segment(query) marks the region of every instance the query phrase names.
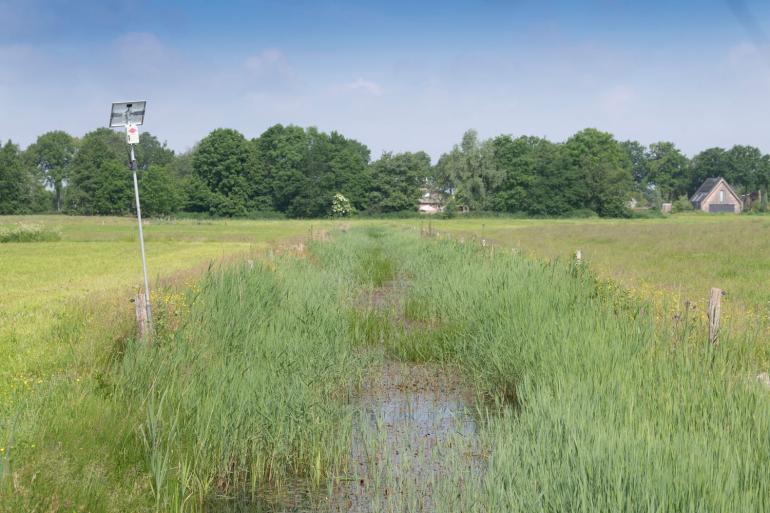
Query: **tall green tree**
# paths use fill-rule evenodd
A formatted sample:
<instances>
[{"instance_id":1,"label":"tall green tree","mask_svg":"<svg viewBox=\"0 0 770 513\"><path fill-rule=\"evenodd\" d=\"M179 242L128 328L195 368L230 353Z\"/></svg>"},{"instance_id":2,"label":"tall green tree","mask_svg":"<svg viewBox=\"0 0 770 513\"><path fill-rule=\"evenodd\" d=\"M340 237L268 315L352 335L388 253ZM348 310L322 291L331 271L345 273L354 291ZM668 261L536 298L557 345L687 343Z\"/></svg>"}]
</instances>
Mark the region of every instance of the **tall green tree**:
<instances>
[{"instance_id":1,"label":"tall green tree","mask_svg":"<svg viewBox=\"0 0 770 513\"><path fill-rule=\"evenodd\" d=\"M397 154L386 152L370 165L371 175L371 185L368 208L373 212L383 213L387 212L412 211L416 209L421 187L430 171L431 164L429 156L424 152L408 152Z\"/></svg>"},{"instance_id":2,"label":"tall green tree","mask_svg":"<svg viewBox=\"0 0 770 513\"><path fill-rule=\"evenodd\" d=\"M146 170L153 166L168 166L174 161L174 151L168 148L166 142L161 143L157 137L148 132L141 133L139 144L135 146L135 154L137 161L137 167L141 170Z\"/></svg>"},{"instance_id":3,"label":"tall green tree","mask_svg":"<svg viewBox=\"0 0 770 513\"><path fill-rule=\"evenodd\" d=\"M726 152L726 160L727 166L725 172L722 176L735 188L738 193L748 193L756 191L763 187L767 187L767 174L762 153L758 148L750 146L736 145Z\"/></svg>"},{"instance_id":4,"label":"tall green tree","mask_svg":"<svg viewBox=\"0 0 770 513\"><path fill-rule=\"evenodd\" d=\"M264 174L268 187L265 193L271 197L272 207L277 211L286 213L294 201L307 186L306 181L306 172L310 142L305 130L300 127L291 125L287 126L278 124L270 127L254 141L264 169Z\"/></svg>"},{"instance_id":5,"label":"tall green tree","mask_svg":"<svg viewBox=\"0 0 770 513\"><path fill-rule=\"evenodd\" d=\"M730 177L724 175L729 175L729 170L728 153L723 149L718 147L714 147L705 150L694 156L690 164L690 181L688 191L688 195L692 195L703 183L707 178L723 176L729 181Z\"/></svg>"},{"instance_id":6,"label":"tall green tree","mask_svg":"<svg viewBox=\"0 0 770 513\"><path fill-rule=\"evenodd\" d=\"M494 210L509 212L520 212L538 215L554 215L562 213L570 207L564 205L562 200L563 182L566 175L561 174L558 147L544 138L524 136L514 139L510 136L504 135L493 139L492 144L496 168L502 172L503 176L499 189L495 195L493 202Z\"/></svg>"},{"instance_id":7,"label":"tall green tree","mask_svg":"<svg viewBox=\"0 0 770 513\"><path fill-rule=\"evenodd\" d=\"M369 149L356 140L346 138L337 132L326 134L313 127L305 129L295 126L274 125L268 129L255 141L272 197L275 210L286 213L292 217L316 217L329 215L334 195L340 193L350 200L352 206L360 210L366 208L369 188Z\"/></svg>"},{"instance_id":8,"label":"tall green tree","mask_svg":"<svg viewBox=\"0 0 770 513\"><path fill-rule=\"evenodd\" d=\"M483 143L479 141L477 131L469 130L464 133L460 145L455 145L451 152L441 156L436 166L434 177L440 183L449 184L457 200L472 210L480 210L491 207L491 199L496 187L502 182L503 174L494 166L493 144L489 141Z\"/></svg>"},{"instance_id":9,"label":"tall green tree","mask_svg":"<svg viewBox=\"0 0 770 513\"><path fill-rule=\"evenodd\" d=\"M122 215L133 211L133 189L131 173L128 167L128 148L123 135L106 128L100 128L85 135L81 141L80 148L72 161L67 201L70 210L75 213L87 215Z\"/></svg>"},{"instance_id":10,"label":"tall green tree","mask_svg":"<svg viewBox=\"0 0 770 513\"><path fill-rule=\"evenodd\" d=\"M627 140L620 143L621 146L625 151L631 163L631 171L634 182L636 186L637 190L643 191L647 188L649 176L649 156L647 147L637 141Z\"/></svg>"},{"instance_id":11,"label":"tall green tree","mask_svg":"<svg viewBox=\"0 0 770 513\"><path fill-rule=\"evenodd\" d=\"M141 204L143 213L149 216L161 216L173 214L179 210L183 201L182 195L178 188L178 185L169 169L165 167L157 165L153 165L148 169L139 174L139 181L141 200Z\"/></svg>"},{"instance_id":12,"label":"tall green tree","mask_svg":"<svg viewBox=\"0 0 770 513\"><path fill-rule=\"evenodd\" d=\"M256 193L263 179L257 154L253 145L240 133L234 130L221 128L213 131L200 142L193 157L193 168L195 175L209 190L209 210L214 214L226 216L242 216L258 208Z\"/></svg>"},{"instance_id":13,"label":"tall green tree","mask_svg":"<svg viewBox=\"0 0 770 513\"><path fill-rule=\"evenodd\" d=\"M368 194L371 184L371 179L369 166L370 158L370 150L363 144L356 140L347 138L334 130L329 136L330 149L329 172L327 184L327 189L332 197L337 193L341 193L349 200L355 209L362 210L368 206Z\"/></svg>"},{"instance_id":14,"label":"tall green tree","mask_svg":"<svg viewBox=\"0 0 770 513\"><path fill-rule=\"evenodd\" d=\"M0 145L0 215L21 214L28 214L36 211L36 197L42 193L40 185L35 180L30 168L26 165L19 147L9 140L5 145Z\"/></svg>"},{"instance_id":15,"label":"tall green tree","mask_svg":"<svg viewBox=\"0 0 770 513\"><path fill-rule=\"evenodd\" d=\"M52 131L39 136L35 142L27 148L26 152L30 160L44 179L46 185L52 188L54 192L54 209L58 212L62 211L64 191L69 177L70 166L77 150L77 144L75 138L63 131Z\"/></svg>"},{"instance_id":16,"label":"tall green tree","mask_svg":"<svg viewBox=\"0 0 770 513\"><path fill-rule=\"evenodd\" d=\"M602 216L614 217L627 215L626 203L630 195L632 185L631 162L621 145L608 133L590 128L579 132L566 141L564 148L565 163L567 180L564 186L564 198L575 208L584 208L592 210Z\"/></svg>"},{"instance_id":17,"label":"tall green tree","mask_svg":"<svg viewBox=\"0 0 770 513\"><path fill-rule=\"evenodd\" d=\"M648 182L656 187L660 192L663 198L672 201L677 198L688 193L689 185L692 181L690 176L689 161L673 143L662 141L650 145L648 155Z\"/></svg>"},{"instance_id":18,"label":"tall green tree","mask_svg":"<svg viewBox=\"0 0 770 513\"><path fill-rule=\"evenodd\" d=\"M286 212L293 217L318 217L330 215L332 203L337 192L344 195L355 209L364 209L367 205L369 186L369 149L359 142L345 137L335 132L328 134L319 131L312 126L305 133L307 148L304 160L301 167L304 178L301 182L301 187Z\"/></svg>"}]
</instances>

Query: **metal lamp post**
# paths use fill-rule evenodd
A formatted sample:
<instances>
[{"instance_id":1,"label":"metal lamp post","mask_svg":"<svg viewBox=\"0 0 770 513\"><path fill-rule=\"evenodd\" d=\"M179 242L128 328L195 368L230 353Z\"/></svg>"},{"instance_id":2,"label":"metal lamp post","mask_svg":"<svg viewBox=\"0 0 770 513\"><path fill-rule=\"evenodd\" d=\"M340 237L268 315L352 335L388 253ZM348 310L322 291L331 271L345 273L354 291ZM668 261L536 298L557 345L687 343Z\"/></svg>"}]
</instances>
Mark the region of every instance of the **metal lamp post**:
<instances>
[{"instance_id":1,"label":"metal lamp post","mask_svg":"<svg viewBox=\"0 0 770 513\"><path fill-rule=\"evenodd\" d=\"M110 122L109 127L126 127L126 139L130 149L130 157L129 166L132 171L138 224L140 246L143 269L146 300L146 312L148 324L152 327L152 312L148 274L144 244L139 191L137 175L137 162L135 156L134 146L139 143L139 131L137 127L143 123L145 113L146 101L138 101L134 102L121 102L112 104Z\"/></svg>"}]
</instances>

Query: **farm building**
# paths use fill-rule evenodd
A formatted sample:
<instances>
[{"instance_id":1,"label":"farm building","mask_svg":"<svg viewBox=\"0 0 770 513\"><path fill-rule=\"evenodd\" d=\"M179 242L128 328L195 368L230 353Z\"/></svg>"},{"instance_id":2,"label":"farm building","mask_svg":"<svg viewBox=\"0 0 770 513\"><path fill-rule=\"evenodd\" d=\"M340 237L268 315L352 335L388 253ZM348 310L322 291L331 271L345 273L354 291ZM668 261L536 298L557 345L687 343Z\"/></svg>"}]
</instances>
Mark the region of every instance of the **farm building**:
<instances>
[{"instance_id":1,"label":"farm building","mask_svg":"<svg viewBox=\"0 0 770 513\"><path fill-rule=\"evenodd\" d=\"M421 213L433 214L443 211L441 197L437 194L424 190L422 195L418 203L418 211Z\"/></svg>"},{"instance_id":2,"label":"farm building","mask_svg":"<svg viewBox=\"0 0 770 513\"><path fill-rule=\"evenodd\" d=\"M743 206L743 202L726 181L721 177L707 178L700 187L693 195L690 200L695 209L701 210L707 212L728 212L741 213Z\"/></svg>"}]
</instances>

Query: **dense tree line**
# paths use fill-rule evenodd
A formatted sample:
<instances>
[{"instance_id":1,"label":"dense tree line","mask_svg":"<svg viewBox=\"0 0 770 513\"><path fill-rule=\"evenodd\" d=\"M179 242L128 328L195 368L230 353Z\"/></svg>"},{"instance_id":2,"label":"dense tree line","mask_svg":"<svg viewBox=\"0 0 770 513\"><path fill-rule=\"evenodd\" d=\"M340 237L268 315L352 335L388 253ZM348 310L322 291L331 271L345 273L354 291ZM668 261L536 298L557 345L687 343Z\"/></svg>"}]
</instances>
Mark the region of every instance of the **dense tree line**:
<instances>
[{"instance_id":1,"label":"dense tree line","mask_svg":"<svg viewBox=\"0 0 770 513\"><path fill-rule=\"evenodd\" d=\"M627 204L632 197L651 206L692 194L707 177L724 176L740 194L767 190L770 179L770 157L754 147L710 148L689 159L671 142L662 141L647 146L635 141L618 142L611 134L594 129L584 129L560 144L540 137L502 135L482 141L472 129L433 165L426 152L384 153L374 162L366 145L335 132L325 133L314 128L274 125L253 140L232 129L219 128L210 133L191 150L177 155L152 134L144 132L136 149L143 208L148 215L168 215L183 211L227 217L278 215L293 217L321 217L330 215L335 197L343 196L353 212L380 214L415 211L422 191L426 190L443 199L447 210L494 211L543 216L560 216L582 211L610 217L628 215ZM23 151L10 141L0 146L0 214L59 212L90 215L124 215L133 212L132 177L127 165L128 149L122 134L102 127L78 139L60 131L45 133Z\"/></svg>"}]
</instances>

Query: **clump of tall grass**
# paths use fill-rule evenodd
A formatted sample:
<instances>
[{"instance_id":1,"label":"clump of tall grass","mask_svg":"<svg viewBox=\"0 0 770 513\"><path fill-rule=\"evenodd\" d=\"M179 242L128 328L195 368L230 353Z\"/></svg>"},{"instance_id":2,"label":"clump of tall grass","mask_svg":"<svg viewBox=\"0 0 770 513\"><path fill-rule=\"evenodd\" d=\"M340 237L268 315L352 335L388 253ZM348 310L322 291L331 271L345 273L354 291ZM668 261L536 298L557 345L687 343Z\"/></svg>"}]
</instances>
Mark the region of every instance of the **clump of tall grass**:
<instances>
[{"instance_id":1,"label":"clump of tall grass","mask_svg":"<svg viewBox=\"0 0 770 513\"><path fill-rule=\"evenodd\" d=\"M41 224L20 222L12 226L4 228L0 227L0 243L10 243L14 242L18 243L37 242L53 242L61 240L61 235L59 231Z\"/></svg>"},{"instance_id":2,"label":"clump of tall grass","mask_svg":"<svg viewBox=\"0 0 770 513\"><path fill-rule=\"evenodd\" d=\"M770 509L770 393L753 378L758 370L752 356L763 342L746 335L732 338L726 331L719 346L708 345L705 333L691 332L688 337L672 337L670 326L658 324L645 305L617 297L598 286L594 277L579 266L541 263L476 245L422 241L403 264L412 277L404 314L417 325L432 327L413 336L392 338L393 350L407 358L455 361L463 365L486 396L501 406L500 415L491 417L483 433L491 452L485 480L467 488L468 508L478 503L493 511L551 512L574 511L720 511L761 512Z\"/></svg>"},{"instance_id":3,"label":"clump of tall grass","mask_svg":"<svg viewBox=\"0 0 770 513\"><path fill-rule=\"evenodd\" d=\"M318 486L325 477L334 473L347 454L351 419L346 404L350 384L363 372L363 365L353 351L353 342L348 335L347 295L349 291L345 277L335 269L316 268L304 260L286 258L269 267L262 265L242 265L209 274L200 285L200 293L192 299L189 316L172 336L156 341L155 347L136 346L124 357L117 389L127 403L144 403L145 419L139 430L158 510L200 510L212 496L258 495L266 486L281 487L298 477Z\"/></svg>"}]
</instances>

